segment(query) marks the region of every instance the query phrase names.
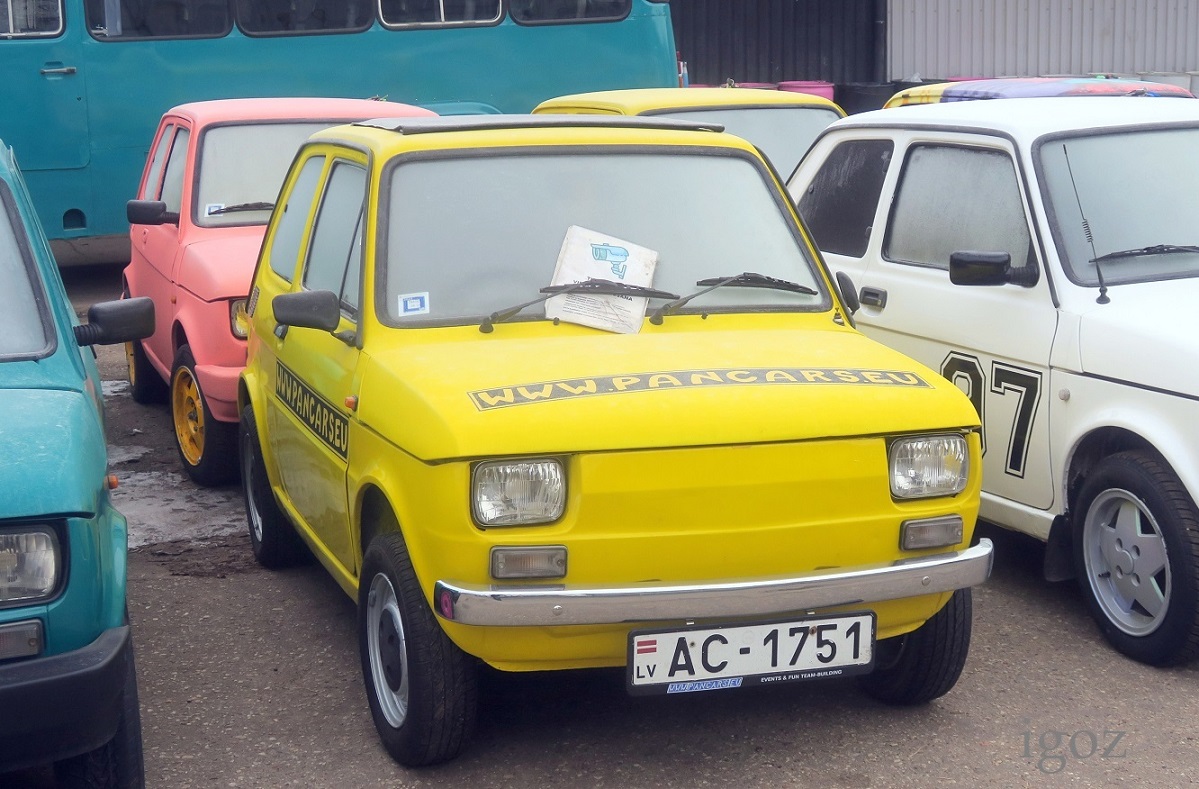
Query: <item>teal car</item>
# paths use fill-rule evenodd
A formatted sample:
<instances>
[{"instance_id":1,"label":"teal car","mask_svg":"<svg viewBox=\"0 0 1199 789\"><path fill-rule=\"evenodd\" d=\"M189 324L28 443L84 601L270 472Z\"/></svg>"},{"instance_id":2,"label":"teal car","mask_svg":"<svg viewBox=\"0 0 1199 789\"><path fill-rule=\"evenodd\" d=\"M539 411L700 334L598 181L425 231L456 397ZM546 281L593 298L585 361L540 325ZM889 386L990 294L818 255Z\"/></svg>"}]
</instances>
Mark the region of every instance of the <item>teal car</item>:
<instances>
[{"instance_id":1,"label":"teal car","mask_svg":"<svg viewBox=\"0 0 1199 789\"><path fill-rule=\"evenodd\" d=\"M0 492L0 707L0 774L53 762L59 786L136 787L144 786L137 688L126 602L127 521L110 504L101 386L92 345L127 342L147 336L153 329L153 304L148 298L106 302L91 306L86 325L77 319L10 148L0 143Z\"/></svg>"}]
</instances>

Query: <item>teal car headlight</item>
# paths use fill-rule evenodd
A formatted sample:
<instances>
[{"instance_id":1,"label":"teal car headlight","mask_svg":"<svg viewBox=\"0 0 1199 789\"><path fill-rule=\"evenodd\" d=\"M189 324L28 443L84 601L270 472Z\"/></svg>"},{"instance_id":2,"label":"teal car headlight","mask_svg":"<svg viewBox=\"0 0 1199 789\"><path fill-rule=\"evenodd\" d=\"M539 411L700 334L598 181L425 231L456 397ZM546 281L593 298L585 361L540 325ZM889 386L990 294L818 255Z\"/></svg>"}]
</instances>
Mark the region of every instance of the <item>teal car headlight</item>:
<instances>
[{"instance_id":1,"label":"teal car headlight","mask_svg":"<svg viewBox=\"0 0 1199 789\"><path fill-rule=\"evenodd\" d=\"M889 452L891 494L898 499L912 499L955 495L965 489L969 475L969 454L965 438L960 435L934 435L896 439L891 445Z\"/></svg>"},{"instance_id":2,"label":"teal car headlight","mask_svg":"<svg viewBox=\"0 0 1199 789\"><path fill-rule=\"evenodd\" d=\"M18 530L0 531L0 605L18 602L32 602L53 596L60 578L62 565L60 546L55 532L49 528L29 527Z\"/></svg>"},{"instance_id":3,"label":"teal car headlight","mask_svg":"<svg viewBox=\"0 0 1199 789\"><path fill-rule=\"evenodd\" d=\"M564 511L566 490L565 477L562 465L557 459L537 459L533 460L485 462L475 466L472 479L472 511L477 524L484 526L509 526L548 523L558 520Z\"/></svg>"}]
</instances>

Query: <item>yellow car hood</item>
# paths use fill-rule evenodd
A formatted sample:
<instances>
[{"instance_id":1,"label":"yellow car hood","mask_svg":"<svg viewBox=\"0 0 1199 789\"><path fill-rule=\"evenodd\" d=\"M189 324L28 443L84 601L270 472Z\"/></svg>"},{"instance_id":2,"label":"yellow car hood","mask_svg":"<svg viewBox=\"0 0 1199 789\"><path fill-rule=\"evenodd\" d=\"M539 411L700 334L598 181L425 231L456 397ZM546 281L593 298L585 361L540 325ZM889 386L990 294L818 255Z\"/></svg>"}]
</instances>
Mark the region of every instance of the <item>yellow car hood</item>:
<instances>
[{"instance_id":1,"label":"yellow car hood","mask_svg":"<svg viewBox=\"0 0 1199 789\"><path fill-rule=\"evenodd\" d=\"M979 424L972 406L961 392L926 367L851 330L747 329L671 331L667 325L702 320L696 317L676 317L639 334L621 335L543 323L502 325L485 338L472 329L445 330L441 340L384 352L363 360L357 417L364 425L422 460L770 442L964 428Z\"/></svg>"}]
</instances>

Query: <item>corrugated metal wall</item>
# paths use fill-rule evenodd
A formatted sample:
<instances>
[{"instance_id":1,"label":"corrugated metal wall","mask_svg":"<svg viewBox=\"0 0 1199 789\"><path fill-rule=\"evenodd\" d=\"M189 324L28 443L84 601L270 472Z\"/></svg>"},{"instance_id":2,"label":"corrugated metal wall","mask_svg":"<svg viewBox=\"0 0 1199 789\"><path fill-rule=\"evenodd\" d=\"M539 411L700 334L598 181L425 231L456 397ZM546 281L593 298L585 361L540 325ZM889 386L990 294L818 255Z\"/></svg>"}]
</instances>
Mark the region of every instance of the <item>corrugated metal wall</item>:
<instances>
[{"instance_id":1,"label":"corrugated metal wall","mask_svg":"<svg viewBox=\"0 0 1199 789\"><path fill-rule=\"evenodd\" d=\"M907 80L917 75L925 80L958 76L1029 76L1055 74L1111 73L1129 75L1157 72L1182 73L1199 70L1199 0L890 0L888 14L888 80Z\"/></svg>"},{"instance_id":2,"label":"corrugated metal wall","mask_svg":"<svg viewBox=\"0 0 1199 789\"><path fill-rule=\"evenodd\" d=\"M776 82L788 80L819 80L837 83L869 82L879 78L882 25L875 25L876 0L672 0L671 5L677 47L688 64L692 83L719 84L730 78L740 82Z\"/></svg>"}]
</instances>

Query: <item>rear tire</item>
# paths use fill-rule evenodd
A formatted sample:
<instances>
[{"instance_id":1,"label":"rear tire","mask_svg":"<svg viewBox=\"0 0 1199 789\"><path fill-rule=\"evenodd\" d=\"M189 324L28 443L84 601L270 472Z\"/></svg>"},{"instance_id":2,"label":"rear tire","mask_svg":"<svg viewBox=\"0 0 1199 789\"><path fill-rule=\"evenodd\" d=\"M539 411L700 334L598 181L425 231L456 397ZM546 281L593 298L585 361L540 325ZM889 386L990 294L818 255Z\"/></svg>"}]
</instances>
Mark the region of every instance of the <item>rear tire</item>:
<instances>
[{"instance_id":1,"label":"rear tire","mask_svg":"<svg viewBox=\"0 0 1199 789\"><path fill-rule=\"evenodd\" d=\"M239 432L241 475L251 548L258 563L267 569L280 569L300 563L308 556L306 547L277 501L268 478L252 406L246 406L242 412Z\"/></svg>"},{"instance_id":2,"label":"rear tire","mask_svg":"<svg viewBox=\"0 0 1199 789\"><path fill-rule=\"evenodd\" d=\"M392 530L373 539L365 554L359 588L358 613L359 644L363 675L373 720L384 747L397 762L412 767L433 764L454 758L463 750L473 732L477 711L477 673L475 663L446 636L420 589L401 533Z\"/></svg>"},{"instance_id":3,"label":"rear tire","mask_svg":"<svg viewBox=\"0 0 1199 789\"><path fill-rule=\"evenodd\" d=\"M139 703L136 680L136 669L131 644L128 654L125 684L122 694L122 713L114 738L96 750L55 763L56 782L59 789L144 789L144 767Z\"/></svg>"},{"instance_id":4,"label":"rear tire","mask_svg":"<svg viewBox=\"0 0 1199 789\"><path fill-rule=\"evenodd\" d=\"M926 703L947 693L958 681L966 661L972 629L972 594L969 588L956 590L944 607L916 630L905 635L877 642L876 670L860 679L861 688L872 697L889 704L908 706Z\"/></svg>"},{"instance_id":5,"label":"rear tire","mask_svg":"<svg viewBox=\"0 0 1199 789\"><path fill-rule=\"evenodd\" d=\"M213 417L201 390L195 370L196 364L189 346L184 344L177 351L170 384L170 403L177 448L181 463L188 476L199 485L208 487L226 484L237 477L237 425L218 421Z\"/></svg>"}]
</instances>

